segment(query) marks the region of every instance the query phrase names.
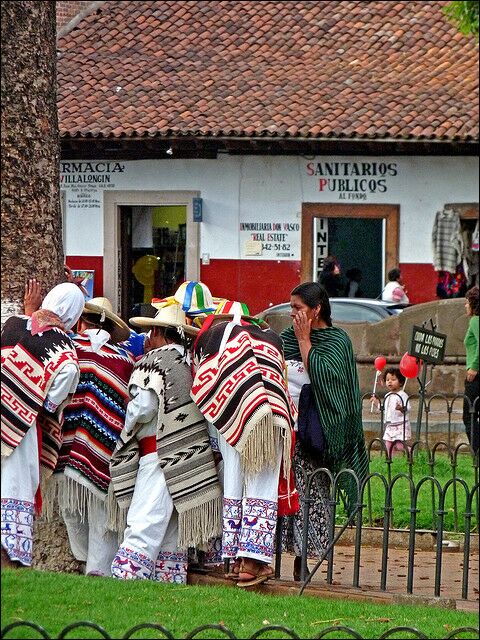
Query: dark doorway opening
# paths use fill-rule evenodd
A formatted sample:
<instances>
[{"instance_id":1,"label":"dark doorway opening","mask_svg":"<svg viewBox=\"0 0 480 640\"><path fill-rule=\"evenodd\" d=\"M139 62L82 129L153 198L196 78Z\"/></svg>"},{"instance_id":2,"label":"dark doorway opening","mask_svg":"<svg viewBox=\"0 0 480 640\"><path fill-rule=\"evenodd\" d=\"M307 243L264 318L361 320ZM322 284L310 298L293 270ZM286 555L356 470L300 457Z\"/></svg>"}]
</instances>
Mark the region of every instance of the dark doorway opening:
<instances>
[{"instance_id":1,"label":"dark doorway opening","mask_svg":"<svg viewBox=\"0 0 480 640\"><path fill-rule=\"evenodd\" d=\"M186 220L186 205L164 205L160 206L120 206L121 255L121 271L120 275L122 308L123 317L127 318L136 315L151 315L153 309L150 304L152 298L159 298L172 295L185 278Z\"/></svg>"}]
</instances>

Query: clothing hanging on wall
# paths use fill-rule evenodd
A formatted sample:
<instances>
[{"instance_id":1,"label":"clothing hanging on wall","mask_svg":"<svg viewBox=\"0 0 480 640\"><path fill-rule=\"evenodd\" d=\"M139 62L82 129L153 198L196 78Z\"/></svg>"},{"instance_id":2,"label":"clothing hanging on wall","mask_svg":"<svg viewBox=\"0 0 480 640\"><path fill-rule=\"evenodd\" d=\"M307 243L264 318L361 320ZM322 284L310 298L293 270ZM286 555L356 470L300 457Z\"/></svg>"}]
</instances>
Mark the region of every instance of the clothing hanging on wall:
<instances>
[{"instance_id":1,"label":"clothing hanging on wall","mask_svg":"<svg viewBox=\"0 0 480 640\"><path fill-rule=\"evenodd\" d=\"M451 273L455 273L457 265L461 262L463 244L462 240L460 218L458 212L450 208L445 207L442 211L437 212L435 218L432 235L433 263L435 271L445 271Z\"/></svg>"},{"instance_id":2,"label":"clothing hanging on wall","mask_svg":"<svg viewBox=\"0 0 480 640\"><path fill-rule=\"evenodd\" d=\"M454 273L446 271L439 271L436 290L437 297L444 299L449 298L455 298L464 297L467 289L467 280L463 269L463 265L460 263Z\"/></svg>"},{"instance_id":3,"label":"clothing hanging on wall","mask_svg":"<svg viewBox=\"0 0 480 640\"><path fill-rule=\"evenodd\" d=\"M463 297L468 289L478 283L479 265L478 256L478 220L474 228L474 220L470 218L461 218L457 207L445 205L442 211L436 213L432 236L433 262L434 269L438 272L437 289L437 296L441 298Z\"/></svg>"}]
</instances>

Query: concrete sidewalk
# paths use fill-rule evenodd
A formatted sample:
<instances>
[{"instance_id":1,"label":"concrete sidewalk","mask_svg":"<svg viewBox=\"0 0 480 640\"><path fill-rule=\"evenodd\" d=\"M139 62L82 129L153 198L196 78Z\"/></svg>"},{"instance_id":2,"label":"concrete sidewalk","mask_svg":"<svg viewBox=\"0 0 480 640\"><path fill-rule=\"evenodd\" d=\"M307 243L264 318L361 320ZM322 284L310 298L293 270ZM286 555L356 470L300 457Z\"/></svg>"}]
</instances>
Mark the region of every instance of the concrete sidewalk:
<instances>
[{"instance_id":1,"label":"concrete sidewalk","mask_svg":"<svg viewBox=\"0 0 480 640\"><path fill-rule=\"evenodd\" d=\"M362 547L360 558L360 588L352 587L353 573L354 549L350 546L338 546L335 551L334 560L333 584L329 585L326 581L326 566L321 566L306 589L305 594L325 598L338 598L371 601L381 603L403 603L434 604L444 607L467 611L478 611L479 593L479 553L470 554L469 568L469 585L468 600L461 600L463 560L463 553L456 551L444 552L442 560L441 589L440 598L434 597L435 551L419 551L415 552L413 594L407 596L407 549L389 549L386 591L380 591L381 559L381 549L374 547ZM280 580L273 580L254 588L263 592L281 594L298 594L302 583L293 581L293 555L283 553ZM235 587L232 581L223 579L221 571L204 575L194 574L189 575L189 584L227 584ZM311 560L308 565L311 570L314 566L315 562Z\"/></svg>"}]
</instances>

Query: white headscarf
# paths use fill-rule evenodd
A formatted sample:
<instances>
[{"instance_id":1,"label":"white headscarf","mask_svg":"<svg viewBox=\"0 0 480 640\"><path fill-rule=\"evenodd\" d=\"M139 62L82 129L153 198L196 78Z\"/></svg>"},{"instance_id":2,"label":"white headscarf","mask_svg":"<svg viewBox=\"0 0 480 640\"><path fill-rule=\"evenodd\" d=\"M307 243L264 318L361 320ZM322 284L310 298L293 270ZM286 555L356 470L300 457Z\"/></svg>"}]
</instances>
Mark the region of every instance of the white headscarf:
<instances>
[{"instance_id":1,"label":"white headscarf","mask_svg":"<svg viewBox=\"0 0 480 640\"><path fill-rule=\"evenodd\" d=\"M43 301L41 308L51 311L57 315L62 321L67 331L73 327L80 317L83 311L85 302L84 296L79 287L73 283L63 283L56 286L48 292Z\"/></svg>"}]
</instances>

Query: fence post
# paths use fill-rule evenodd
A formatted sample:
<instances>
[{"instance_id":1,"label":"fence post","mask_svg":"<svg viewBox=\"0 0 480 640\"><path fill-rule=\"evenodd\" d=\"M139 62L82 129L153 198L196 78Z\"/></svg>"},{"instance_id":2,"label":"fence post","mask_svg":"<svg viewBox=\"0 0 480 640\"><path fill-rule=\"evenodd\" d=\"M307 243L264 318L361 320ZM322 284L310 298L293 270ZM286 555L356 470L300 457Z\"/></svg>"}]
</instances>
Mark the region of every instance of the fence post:
<instances>
[{"instance_id":1,"label":"fence post","mask_svg":"<svg viewBox=\"0 0 480 640\"><path fill-rule=\"evenodd\" d=\"M427 363L424 361L422 369L421 376L419 383L419 403L417 419L416 430L416 440L420 440L421 425L423 413L423 408L425 397L425 389L427 373Z\"/></svg>"},{"instance_id":2,"label":"fence post","mask_svg":"<svg viewBox=\"0 0 480 640\"><path fill-rule=\"evenodd\" d=\"M467 500L465 516L464 552L463 563L462 590L462 599L467 599L468 595L469 558L470 552L471 530L471 521L474 514L472 510L474 495L478 495L479 487L478 482L467 495Z\"/></svg>"}]
</instances>

